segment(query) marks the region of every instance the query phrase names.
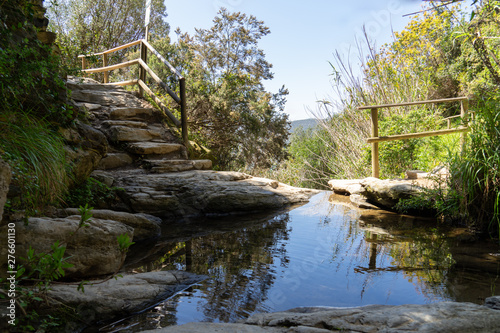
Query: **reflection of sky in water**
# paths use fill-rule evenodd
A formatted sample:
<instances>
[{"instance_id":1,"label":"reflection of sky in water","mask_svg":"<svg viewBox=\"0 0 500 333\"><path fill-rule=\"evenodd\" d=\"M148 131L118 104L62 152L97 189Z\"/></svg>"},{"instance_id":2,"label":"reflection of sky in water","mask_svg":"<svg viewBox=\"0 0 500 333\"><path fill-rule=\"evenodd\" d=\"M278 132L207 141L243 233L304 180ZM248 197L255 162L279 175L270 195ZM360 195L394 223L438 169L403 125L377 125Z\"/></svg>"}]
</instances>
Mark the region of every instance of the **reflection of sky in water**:
<instances>
[{"instance_id":1,"label":"reflection of sky in water","mask_svg":"<svg viewBox=\"0 0 500 333\"><path fill-rule=\"evenodd\" d=\"M328 202L329 192L314 196L308 204L265 220L262 224L254 225L235 231L193 238L186 246L191 249L191 255L181 256L182 262L171 267L184 267L196 273L210 275L209 279L179 294L160 304L154 309L134 319L141 322L133 329L144 329L197 321L235 321L258 312L280 311L302 306L321 306L348 307L372 304L420 304L444 300L454 300L444 281L451 262L447 245L434 239L432 235L415 241L405 236L395 237L383 229L357 222L357 212L345 206Z\"/></svg>"}]
</instances>

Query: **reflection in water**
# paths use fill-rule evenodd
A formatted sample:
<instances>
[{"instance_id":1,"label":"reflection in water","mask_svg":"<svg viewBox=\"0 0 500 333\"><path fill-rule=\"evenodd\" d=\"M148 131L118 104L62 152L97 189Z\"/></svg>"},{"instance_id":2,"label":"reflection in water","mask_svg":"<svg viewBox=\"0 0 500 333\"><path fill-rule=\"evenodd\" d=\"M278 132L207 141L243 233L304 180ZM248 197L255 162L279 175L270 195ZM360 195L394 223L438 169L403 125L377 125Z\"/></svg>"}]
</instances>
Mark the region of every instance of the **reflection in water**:
<instances>
[{"instance_id":1,"label":"reflection in water","mask_svg":"<svg viewBox=\"0 0 500 333\"><path fill-rule=\"evenodd\" d=\"M447 239L445 230L436 229L437 221L417 219L384 212L360 211L338 203L328 203L329 193L314 196L309 204L273 216L257 215L251 219L234 216L188 223L191 232L171 225L164 230L165 238L156 245L154 252L149 245L148 259L130 258L128 269L138 272L156 270L180 269L210 276L207 280L157 305L154 309L127 320L125 325L136 325L123 332L131 332L196 321L233 322L259 312L281 311L300 306L357 306L369 304L383 304L426 303L444 300L457 300L481 303L483 298L492 295L499 275L499 257L490 256L479 261L488 263L488 271L471 271L463 258L462 245ZM481 253L498 253L498 246L486 250L483 242ZM189 233L198 235L190 238Z\"/></svg>"}]
</instances>

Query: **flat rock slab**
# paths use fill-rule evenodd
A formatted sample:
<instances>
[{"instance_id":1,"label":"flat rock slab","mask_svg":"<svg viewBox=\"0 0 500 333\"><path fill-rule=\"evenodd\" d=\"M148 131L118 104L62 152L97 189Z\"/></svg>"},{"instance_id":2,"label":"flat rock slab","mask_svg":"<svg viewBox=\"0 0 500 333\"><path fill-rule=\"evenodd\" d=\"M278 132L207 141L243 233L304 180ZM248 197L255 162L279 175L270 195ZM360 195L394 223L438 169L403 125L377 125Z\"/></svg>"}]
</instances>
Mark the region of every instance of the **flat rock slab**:
<instances>
[{"instance_id":1,"label":"flat rock slab","mask_svg":"<svg viewBox=\"0 0 500 333\"><path fill-rule=\"evenodd\" d=\"M234 324L189 323L185 325L169 327L158 330L144 331L149 333L156 332L166 333L171 332L189 332L193 333L210 332L247 332L251 333L266 332L323 333L335 331L350 332L384 332L388 333L405 332L452 332L459 333L500 332L500 312L486 307L470 303L442 302L433 304L392 306L386 305L374 305L352 308L309 307L292 309L284 312L253 315L242 323Z\"/></svg>"},{"instance_id":2,"label":"flat rock slab","mask_svg":"<svg viewBox=\"0 0 500 333\"><path fill-rule=\"evenodd\" d=\"M152 118L154 116L155 110L150 108L136 107L116 107L110 110L110 118L113 120L144 120Z\"/></svg>"},{"instance_id":3,"label":"flat rock slab","mask_svg":"<svg viewBox=\"0 0 500 333\"><path fill-rule=\"evenodd\" d=\"M159 237L161 233L161 219L147 214L134 214L123 212L108 210L103 210L93 209L92 214L93 218L117 221L133 228L133 241L141 241L146 239ZM69 208L60 210L59 214L68 216L80 214L78 208Z\"/></svg>"},{"instance_id":4,"label":"flat rock slab","mask_svg":"<svg viewBox=\"0 0 500 333\"><path fill-rule=\"evenodd\" d=\"M127 151L134 154L145 155L162 155L180 151L184 149L184 145L173 143L151 142L139 142L135 143L132 143L127 146Z\"/></svg>"},{"instance_id":5,"label":"flat rock slab","mask_svg":"<svg viewBox=\"0 0 500 333\"><path fill-rule=\"evenodd\" d=\"M295 203L308 201L311 196L320 191L293 187L269 179L253 177L242 173L194 170L177 173L149 174L134 172L123 172L107 173L111 177L115 177L114 186L120 187L124 189L122 196L127 204L136 212L141 212L163 217L178 216L189 216L211 214L220 214L253 212L279 208Z\"/></svg>"},{"instance_id":6,"label":"flat rock slab","mask_svg":"<svg viewBox=\"0 0 500 333\"><path fill-rule=\"evenodd\" d=\"M49 293L49 297L64 304L75 307L78 314L87 321L91 321L103 319L109 319L116 315L125 316L128 314L142 310L186 288L190 285L197 283L205 279L207 277L181 271L160 271L146 273L130 274L108 280L103 283L98 283L99 281L92 285L84 285L84 292L77 291L78 285L53 285Z\"/></svg>"},{"instance_id":7,"label":"flat rock slab","mask_svg":"<svg viewBox=\"0 0 500 333\"><path fill-rule=\"evenodd\" d=\"M349 195L354 194L359 194L362 190L361 181L363 180L359 179L345 180L334 179L329 181L328 184L332 190L333 191L338 194L345 194Z\"/></svg>"}]
</instances>

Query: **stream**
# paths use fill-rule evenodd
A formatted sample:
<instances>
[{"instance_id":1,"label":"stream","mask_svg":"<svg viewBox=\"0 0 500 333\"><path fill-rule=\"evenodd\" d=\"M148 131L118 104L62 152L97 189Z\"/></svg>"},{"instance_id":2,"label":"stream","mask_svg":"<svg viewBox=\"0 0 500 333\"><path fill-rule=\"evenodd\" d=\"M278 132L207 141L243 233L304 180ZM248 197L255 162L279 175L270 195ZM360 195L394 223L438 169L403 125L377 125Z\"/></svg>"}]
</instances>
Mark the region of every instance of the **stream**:
<instances>
[{"instance_id":1,"label":"stream","mask_svg":"<svg viewBox=\"0 0 500 333\"><path fill-rule=\"evenodd\" d=\"M102 332L135 332L195 321L218 322L234 322L248 317L255 313L280 311L302 306L352 307L373 304L423 304L448 300L483 304L486 297L500 294L500 246L492 241L477 241L464 230L442 226L434 219L419 218L378 211L353 209L347 205L344 197L324 192L313 197L307 204L272 213L192 219L174 222L166 220L162 236L153 247L149 244L138 244L132 247L125 267L127 271L140 272L177 269L209 276L204 281L176 294L144 312L100 326Z\"/></svg>"}]
</instances>

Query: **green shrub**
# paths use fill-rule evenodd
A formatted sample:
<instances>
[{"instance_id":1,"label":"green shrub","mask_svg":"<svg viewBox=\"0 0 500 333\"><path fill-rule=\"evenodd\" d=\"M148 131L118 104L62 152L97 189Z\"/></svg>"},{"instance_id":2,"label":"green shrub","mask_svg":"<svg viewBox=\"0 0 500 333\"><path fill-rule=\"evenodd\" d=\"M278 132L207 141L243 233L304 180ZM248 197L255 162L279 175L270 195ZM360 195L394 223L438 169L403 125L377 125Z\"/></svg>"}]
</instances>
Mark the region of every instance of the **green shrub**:
<instances>
[{"instance_id":1,"label":"green shrub","mask_svg":"<svg viewBox=\"0 0 500 333\"><path fill-rule=\"evenodd\" d=\"M110 187L103 183L91 177L85 181L70 190L64 200L65 205L69 207L77 207L81 206L84 207L87 205L99 208L109 207L110 203L118 202L117 193L122 189L114 187Z\"/></svg>"}]
</instances>

